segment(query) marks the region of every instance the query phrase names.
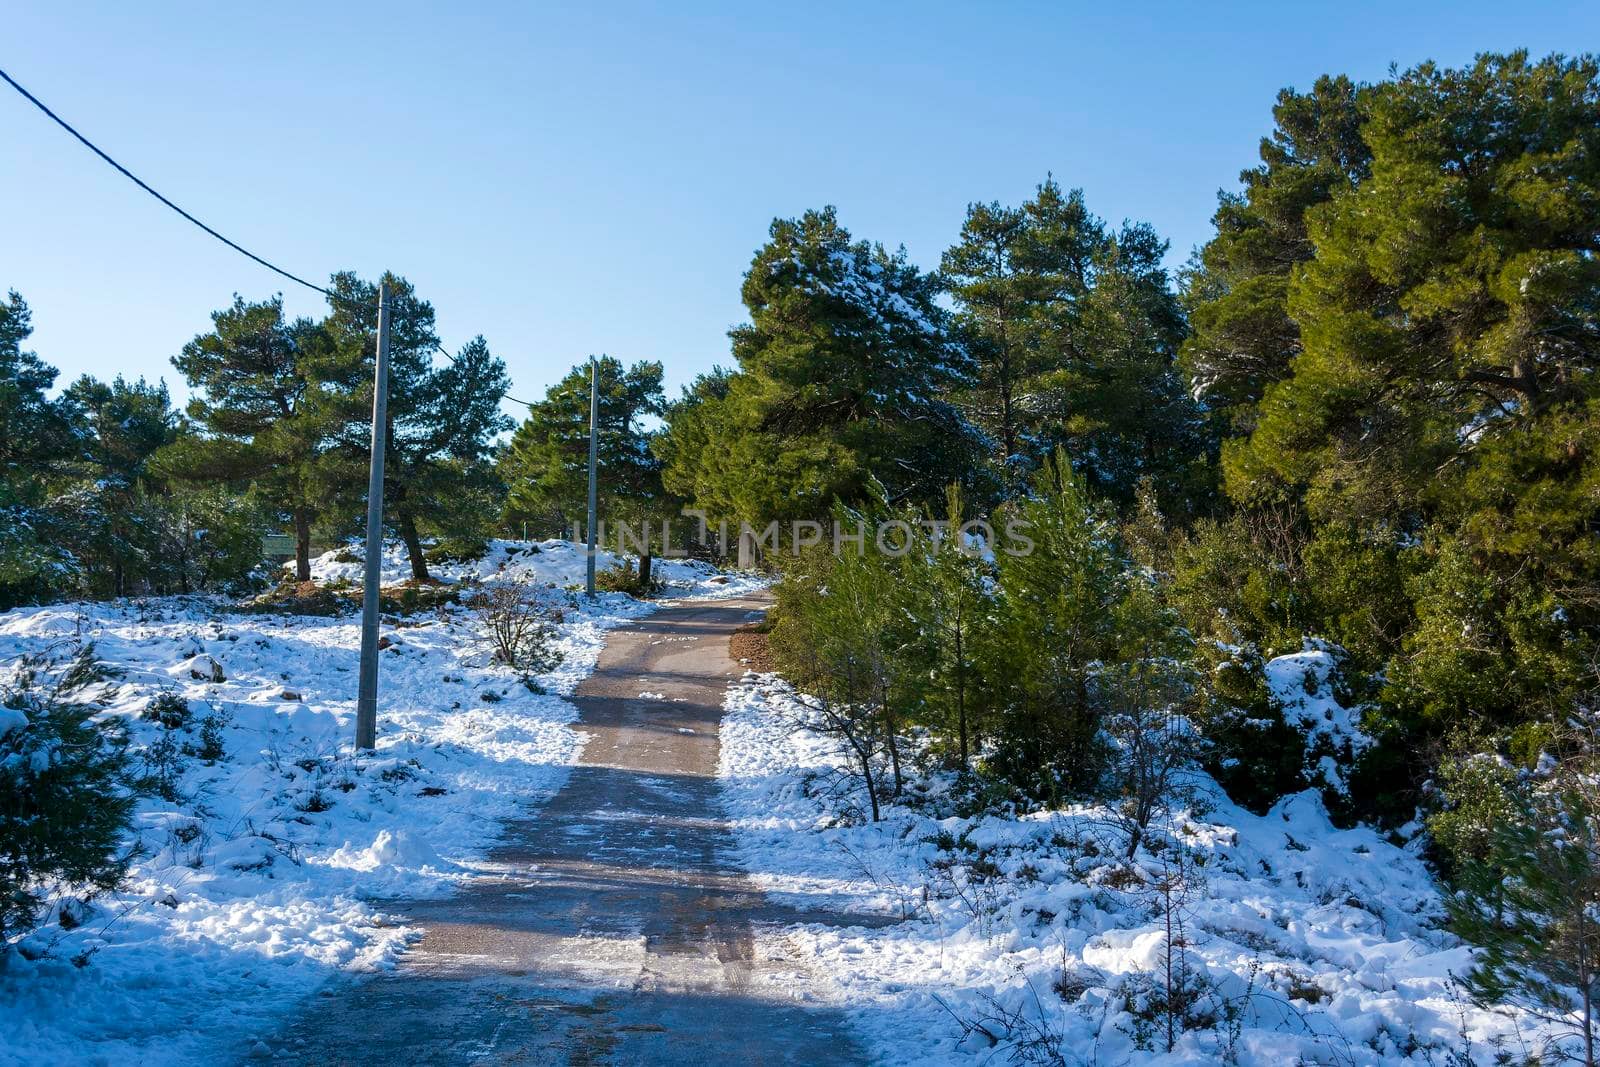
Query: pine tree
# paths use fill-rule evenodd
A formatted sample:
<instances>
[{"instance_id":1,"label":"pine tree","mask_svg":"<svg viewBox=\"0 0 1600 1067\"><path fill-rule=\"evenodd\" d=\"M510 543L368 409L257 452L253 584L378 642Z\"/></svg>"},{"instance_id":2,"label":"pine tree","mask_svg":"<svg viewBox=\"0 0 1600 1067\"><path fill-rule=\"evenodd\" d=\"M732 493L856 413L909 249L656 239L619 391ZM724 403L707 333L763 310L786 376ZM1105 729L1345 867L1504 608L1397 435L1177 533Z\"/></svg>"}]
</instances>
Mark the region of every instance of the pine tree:
<instances>
[{"instance_id":1,"label":"pine tree","mask_svg":"<svg viewBox=\"0 0 1600 1067\"><path fill-rule=\"evenodd\" d=\"M1241 172L1242 193L1221 193L1213 221L1217 232L1191 262L1181 281L1194 334L1183 344L1183 366L1191 387L1212 411L1225 415L1232 431L1245 433L1253 426L1255 409L1266 386L1285 377L1301 346L1299 329L1287 310L1288 292L1293 269L1314 255L1307 220L1312 209L1363 180L1370 169L1371 154L1361 136L1363 90L1345 77L1323 77L1305 94L1283 89L1273 110L1275 129L1260 144L1261 165Z\"/></svg>"},{"instance_id":2,"label":"pine tree","mask_svg":"<svg viewBox=\"0 0 1600 1067\"><path fill-rule=\"evenodd\" d=\"M923 716L944 738L953 738L960 769L969 770L988 719L987 687L980 668L980 650L989 639L993 602L985 586L993 573L980 554L993 547L971 542L962 525L972 518L958 486L952 485L938 519L916 519L911 550L900 559L901 580L896 587L896 599L904 616L913 622L917 632L907 640L908 654L916 658L917 672L926 678L919 698L927 705Z\"/></svg>"},{"instance_id":3,"label":"pine tree","mask_svg":"<svg viewBox=\"0 0 1600 1067\"><path fill-rule=\"evenodd\" d=\"M1567 1038L1577 1037L1583 1049L1582 1061L1592 1067L1597 1063L1596 1014L1600 1007L1600 799L1595 792L1593 768L1581 757L1570 757L1542 781L1524 781L1513 788L1510 807L1491 828L1483 855L1467 861L1458 873L1458 891L1446 899L1454 930L1479 951L1463 979L1474 1001L1486 1007L1518 1002Z\"/></svg>"},{"instance_id":4,"label":"pine tree","mask_svg":"<svg viewBox=\"0 0 1600 1067\"><path fill-rule=\"evenodd\" d=\"M53 514L46 508L49 480L67 473L84 452L74 427L72 402L47 395L58 372L22 347L32 332L30 308L19 294L11 290L8 299L0 302L0 610L48 595L53 582L72 569L71 557L65 556L53 532Z\"/></svg>"},{"instance_id":5,"label":"pine tree","mask_svg":"<svg viewBox=\"0 0 1600 1067\"><path fill-rule=\"evenodd\" d=\"M440 527L451 523L464 485L488 483L494 477L488 463L492 438L512 425L499 406L509 384L503 361L492 355L482 336L472 339L442 366L435 366L434 310L404 278L386 273L391 312L387 450L385 454L385 512L406 545L414 581L430 580L421 538L424 526ZM354 385L345 393L341 437L320 464L325 495L347 514L355 514L364 495L376 341L378 287L343 271L330 278L332 312L324 323L342 360L355 367Z\"/></svg>"},{"instance_id":6,"label":"pine tree","mask_svg":"<svg viewBox=\"0 0 1600 1067\"><path fill-rule=\"evenodd\" d=\"M1288 303L1306 345L1287 378L1267 388L1253 434L1224 453L1228 489L1240 501L1284 490L1302 496L1314 524L1348 523L1374 537L1403 542L1418 621L1395 651L1388 699L1408 720L1420 715L1439 722L1466 715L1513 723L1547 703L1592 652L1600 608L1600 556L1592 532L1600 516L1600 403L1600 261L1595 257L1600 216L1600 135L1592 119L1600 72L1595 59L1530 61L1519 54L1485 57L1461 71L1424 65L1370 91L1362 134L1372 150L1371 176L1314 213L1310 231L1316 254L1295 276ZM1462 614L1483 619L1465 640Z\"/></svg>"},{"instance_id":7,"label":"pine tree","mask_svg":"<svg viewBox=\"0 0 1600 1067\"><path fill-rule=\"evenodd\" d=\"M1036 473L1031 497L1016 504L1009 518L1025 523L1032 550L999 558L997 623L981 657L1000 718L993 769L1036 797L1051 799L1087 792L1098 784L1105 757L1100 736L1104 705L1096 688L1097 667L1117 652L1117 614L1125 565L1115 549L1113 526L1097 512L1064 452L1055 453Z\"/></svg>"},{"instance_id":8,"label":"pine tree","mask_svg":"<svg viewBox=\"0 0 1600 1067\"><path fill-rule=\"evenodd\" d=\"M942 270L958 303L956 323L978 369L963 400L992 441L991 457L1011 494L1021 491L1027 473L1055 448L1064 446L1091 489L1129 506L1140 478L1155 478L1164 502L1185 509L1207 493L1204 472L1209 443L1201 430L1199 409L1186 394L1173 361L1186 326L1161 263L1167 247L1147 224L1126 224L1115 233L1088 210L1080 189L1067 193L1049 179L1017 210L982 204L970 206L960 242L945 253Z\"/></svg>"},{"instance_id":9,"label":"pine tree","mask_svg":"<svg viewBox=\"0 0 1600 1067\"><path fill-rule=\"evenodd\" d=\"M296 536L296 580L310 580L310 543L319 500L318 463L341 427L337 400L350 387L354 368L323 327L307 319L285 320L281 295L255 304L236 298L232 307L213 313L213 330L195 337L172 361L197 394L187 410L202 432L169 448L156 462L161 471L192 483L222 482L252 490L262 501L288 518Z\"/></svg>"},{"instance_id":10,"label":"pine tree","mask_svg":"<svg viewBox=\"0 0 1600 1067\"><path fill-rule=\"evenodd\" d=\"M0 688L0 954L4 954L9 936L29 930L38 918L45 888L59 882L90 893L113 889L126 871L128 857L123 848L135 801L127 785L130 777L124 746L94 721L101 709L90 700L104 676L93 657L93 646L83 646L69 662L57 665L25 656Z\"/></svg>"},{"instance_id":11,"label":"pine tree","mask_svg":"<svg viewBox=\"0 0 1600 1067\"><path fill-rule=\"evenodd\" d=\"M663 426L651 438L651 450L660 463L663 488L677 500L694 503L711 517L723 518L738 513L738 508L720 494L728 479L720 477L712 442L726 440L726 436L721 420L727 416L727 405L734 374L719 364L683 388L679 399L665 402L662 410Z\"/></svg>"},{"instance_id":12,"label":"pine tree","mask_svg":"<svg viewBox=\"0 0 1600 1067\"><path fill-rule=\"evenodd\" d=\"M992 457L1010 484L1028 466L1021 445L1026 428L1025 413L1019 408L1022 385L1036 361L1036 317L1041 294L1036 277L1017 262L1028 227L1026 212L994 204L971 203L961 231L961 241L943 254L941 271L959 305L954 325L975 366L969 407L978 425L990 436Z\"/></svg>"},{"instance_id":13,"label":"pine tree","mask_svg":"<svg viewBox=\"0 0 1600 1067\"><path fill-rule=\"evenodd\" d=\"M965 382L970 362L948 333L945 313L936 301L937 280L918 271L904 255L851 237L831 208L772 223L770 240L755 256L741 292L752 321L730 332L740 371L728 381L727 395L695 409L708 435L698 455L677 448L670 483L707 482L693 501L716 516L758 523L780 518L817 518L830 514L833 500L866 501L879 483L893 502L934 502L950 480L971 480L979 437L947 396ZM705 471L687 473L698 462Z\"/></svg>"},{"instance_id":14,"label":"pine tree","mask_svg":"<svg viewBox=\"0 0 1600 1067\"><path fill-rule=\"evenodd\" d=\"M70 512L62 516L62 533L86 569L87 592L123 597L140 586L162 589L162 481L150 468L153 455L178 440L182 432L178 415L171 407L166 384L130 383L120 376L108 385L85 375L65 390L64 398L74 405L79 437L87 445L74 482L61 488L59 500L71 500Z\"/></svg>"},{"instance_id":15,"label":"pine tree","mask_svg":"<svg viewBox=\"0 0 1600 1067\"><path fill-rule=\"evenodd\" d=\"M499 461L499 472L509 488L503 515L507 523L525 523L544 534L564 535L586 517L590 395L589 364L581 364L548 389L544 400L533 405ZM598 512L601 521L639 531L646 523L658 530L664 515L660 462L650 450L652 435L646 428L646 419L664 411L663 364L641 361L626 369L612 356L598 358ZM647 579L651 540L641 536L641 575Z\"/></svg>"}]
</instances>

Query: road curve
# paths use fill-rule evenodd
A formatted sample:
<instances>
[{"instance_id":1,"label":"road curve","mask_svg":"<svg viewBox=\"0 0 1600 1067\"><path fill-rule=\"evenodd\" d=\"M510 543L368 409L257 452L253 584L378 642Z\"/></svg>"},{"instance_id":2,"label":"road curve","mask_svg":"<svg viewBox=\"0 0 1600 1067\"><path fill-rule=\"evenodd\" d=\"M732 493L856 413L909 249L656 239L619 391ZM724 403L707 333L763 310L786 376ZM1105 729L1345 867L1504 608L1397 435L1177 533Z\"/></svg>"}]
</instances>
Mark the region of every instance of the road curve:
<instances>
[{"instance_id":1,"label":"road curve","mask_svg":"<svg viewBox=\"0 0 1600 1067\"><path fill-rule=\"evenodd\" d=\"M729 636L766 604L748 599L674 604L610 634L597 667L574 696L588 741L566 785L547 805L509 827L486 876L447 900L390 905L426 931L395 973L332 989L269 1045L272 1060L335 1065L470 1064L846 1064L863 1062L838 1009L806 1002L804 973L790 963L756 959L754 929L794 917L766 900L732 861L732 838L721 817L717 793L718 726L727 685L742 671L728 654Z\"/></svg>"}]
</instances>

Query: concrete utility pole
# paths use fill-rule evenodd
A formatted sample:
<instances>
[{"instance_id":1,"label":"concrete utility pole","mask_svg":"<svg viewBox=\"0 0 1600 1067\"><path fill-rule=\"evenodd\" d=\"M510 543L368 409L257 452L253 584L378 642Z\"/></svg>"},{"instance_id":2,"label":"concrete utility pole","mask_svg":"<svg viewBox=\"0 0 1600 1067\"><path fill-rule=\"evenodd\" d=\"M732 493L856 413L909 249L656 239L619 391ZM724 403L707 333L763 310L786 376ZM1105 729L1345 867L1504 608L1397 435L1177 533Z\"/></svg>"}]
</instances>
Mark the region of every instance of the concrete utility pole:
<instances>
[{"instance_id":1,"label":"concrete utility pole","mask_svg":"<svg viewBox=\"0 0 1600 1067\"><path fill-rule=\"evenodd\" d=\"M595 593L597 522L597 456L598 366L596 358L591 355L590 435L589 440L587 516L587 551L586 594L592 597Z\"/></svg>"},{"instance_id":2,"label":"concrete utility pole","mask_svg":"<svg viewBox=\"0 0 1600 1067\"><path fill-rule=\"evenodd\" d=\"M380 281L377 342L367 509L362 624L355 745L357 749L369 751L375 749L380 584L381 578L383 497L390 321L386 282Z\"/></svg>"}]
</instances>

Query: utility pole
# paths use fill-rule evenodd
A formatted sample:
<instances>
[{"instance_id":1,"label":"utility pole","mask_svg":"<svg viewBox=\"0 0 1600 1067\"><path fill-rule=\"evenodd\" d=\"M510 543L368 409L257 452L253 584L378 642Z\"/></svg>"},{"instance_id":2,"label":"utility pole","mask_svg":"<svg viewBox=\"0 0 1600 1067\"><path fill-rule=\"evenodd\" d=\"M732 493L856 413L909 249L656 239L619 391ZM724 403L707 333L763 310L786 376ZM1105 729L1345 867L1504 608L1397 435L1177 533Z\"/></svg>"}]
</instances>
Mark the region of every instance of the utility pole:
<instances>
[{"instance_id":1,"label":"utility pole","mask_svg":"<svg viewBox=\"0 0 1600 1067\"><path fill-rule=\"evenodd\" d=\"M366 526L366 550L364 570L363 606L355 744L357 751L375 749L380 583L381 578L383 497L390 321L386 281L380 281L377 342Z\"/></svg>"},{"instance_id":2,"label":"utility pole","mask_svg":"<svg viewBox=\"0 0 1600 1067\"><path fill-rule=\"evenodd\" d=\"M591 380L587 515L587 551L586 594L591 597L595 595L597 523L597 458L598 362L592 354L590 360Z\"/></svg>"}]
</instances>

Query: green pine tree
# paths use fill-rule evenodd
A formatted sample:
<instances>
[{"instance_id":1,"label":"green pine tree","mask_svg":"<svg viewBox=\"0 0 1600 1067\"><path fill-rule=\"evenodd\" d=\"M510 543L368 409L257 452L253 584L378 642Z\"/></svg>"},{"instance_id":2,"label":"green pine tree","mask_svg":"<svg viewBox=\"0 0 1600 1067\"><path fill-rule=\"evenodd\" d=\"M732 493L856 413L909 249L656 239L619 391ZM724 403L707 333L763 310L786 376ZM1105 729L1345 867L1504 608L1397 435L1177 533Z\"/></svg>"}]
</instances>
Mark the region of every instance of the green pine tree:
<instances>
[{"instance_id":1,"label":"green pine tree","mask_svg":"<svg viewBox=\"0 0 1600 1067\"><path fill-rule=\"evenodd\" d=\"M54 532L55 516L47 506L51 480L68 474L84 452L74 429L74 411L70 400L48 396L58 372L22 347L32 332L30 308L19 294L12 290L6 300L0 300L0 610L48 596L61 578L74 570L74 561L65 553Z\"/></svg>"},{"instance_id":2,"label":"green pine tree","mask_svg":"<svg viewBox=\"0 0 1600 1067\"><path fill-rule=\"evenodd\" d=\"M481 335L466 343L451 360L433 361L437 345L434 310L405 279L386 273L391 311L389 395L384 491L386 520L393 524L406 546L414 581L430 580L421 539L425 528L462 536L460 503L463 492L482 491L497 483L489 461L492 438L512 425L499 408L509 384L504 363L492 354ZM323 494L348 516L360 513L365 493L376 341L378 286L343 271L330 278L331 312L324 325L341 357L340 367L353 366L355 385L345 391L340 436L319 462ZM493 511L470 524L481 528Z\"/></svg>"},{"instance_id":3,"label":"green pine tree","mask_svg":"<svg viewBox=\"0 0 1600 1067\"><path fill-rule=\"evenodd\" d=\"M1372 156L1361 136L1363 90L1344 77L1319 77L1308 94L1282 89L1273 110L1275 129L1260 144L1261 165L1241 172L1242 192L1221 192L1213 220L1217 233L1197 254L1181 278L1193 333L1183 345L1182 360L1192 390L1236 432L1249 432L1264 388L1288 375L1290 363L1301 350L1300 330L1288 310L1288 291L1293 270L1313 257L1307 213L1367 177Z\"/></svg>"},{"instance_id":4,"label":"green pine tree","mask_svg":"<svg viewBox=\"0 0 1600 1067\"><path fill-rule=\"evenodd\" d=\"M322 497L317 466L342 427L339 399L350 387L356 369L323 326L308 319L285 320L280 296L254 304L237 297L231 307L212 314L213 330L195 337L172 361L196 393L187 410L201 433L178 442L156 460L160 471L193 484L224 483L251 490L264 503L287 518L296 536L296 580L309 581L311 533Z\"/></svg>"},{"instance_id":5,"label":"green pine tree","mask_svg":"<svg viewBox=\"0 0 1600 1067\"><path fill-rule=\"evenodd\" d=\"M534 404L499 460L499 472L508 487L503 519L513 525L524 523L543 536L566 536L586 521L590 396L590 365L582 363L548 389L544 400ZM599 519L614 529L622 523L640 537L642 574L648 575L648 560L666 514L660 462L651 451L652 433L646 422L664 411L663 364L641 361L626 369L617 359L604 355L597 360L598 431L597 442ZM642 537L646 524L654 532Z\"/></svg>"},{"instance_id":6,"label":"green pine tree","mask_svg":"<svg viewBox=\"0 0 1600 1067\"><path fill-rule=\"evenodd\" d=\"M931 503L940 499L948 482L972 480L979 436L948 398L952 390L965 382L969 364L964 350L952 340L937 297L938 280L917 270L904 255L851 237L831 208L772 223L770 241L757 252L741 291L752 321L730 332L740 371L728 379L724 396L708 397L693 406L697 429L674 439L667 483L694 490L693 503L715 517L758 523L787 518L816 519L830 514L834 499L864 503L882 486L891 502Z\"/></svg>"}]
</instances>

